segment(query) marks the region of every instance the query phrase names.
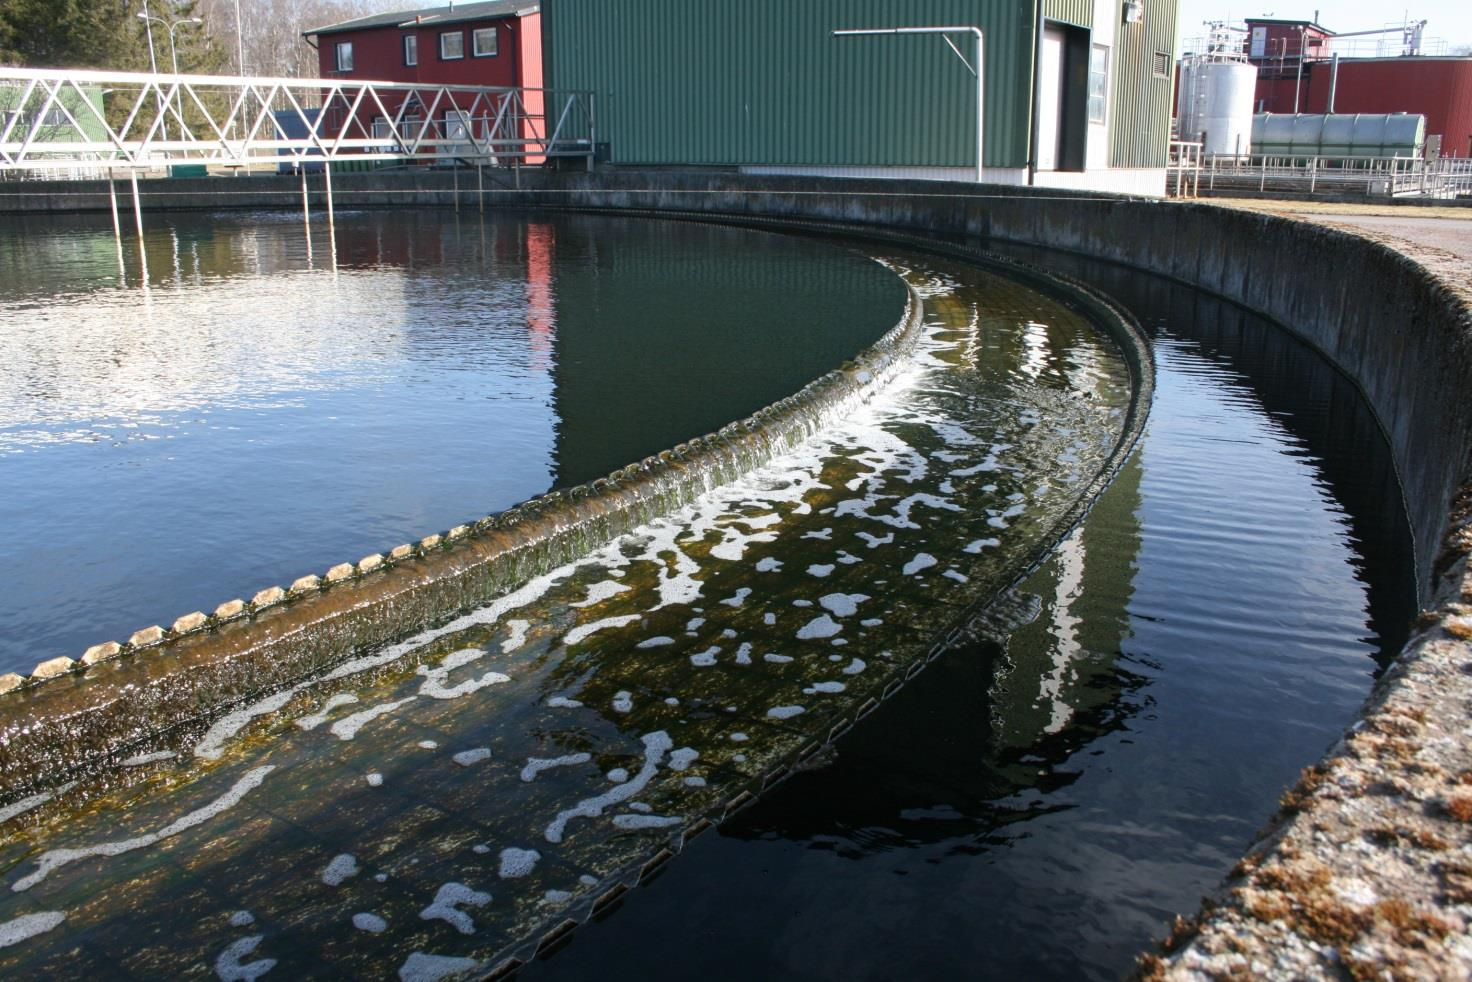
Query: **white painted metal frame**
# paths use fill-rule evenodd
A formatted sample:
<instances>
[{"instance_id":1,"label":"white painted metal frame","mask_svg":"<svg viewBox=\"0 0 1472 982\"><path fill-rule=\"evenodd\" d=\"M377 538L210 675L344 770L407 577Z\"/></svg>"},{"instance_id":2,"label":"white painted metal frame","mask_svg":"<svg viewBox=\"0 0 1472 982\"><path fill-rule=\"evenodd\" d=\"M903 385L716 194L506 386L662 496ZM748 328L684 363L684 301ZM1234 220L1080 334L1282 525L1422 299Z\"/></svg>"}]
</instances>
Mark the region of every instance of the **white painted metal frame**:
<instances>
[{"instance_id":1,"label":"white painted metal frame","mask_svg":"<svg viewBox=\"0 0 1472 982\"><path fill-rule=\"evenodd\" d=\"M0 172L103 167L130 170L185 163L232 166L333 161L465 160L477 164L508 164L571 156L592 162L595 131L592 93L538 89L416 84L353 80L212 76L0 68L0 86L18 90L18 99L4 101L13 112L0 119ZM99 85L128 111L117 128L86 94ZM279 111L294 119L304 136L289 136L276 115ZM465 129L453 137L439 129L448 113ZM44 120L55 111L65 122L47 125ZM166 121L179 133L170 138Z\"/></svg>"}]
</instances>

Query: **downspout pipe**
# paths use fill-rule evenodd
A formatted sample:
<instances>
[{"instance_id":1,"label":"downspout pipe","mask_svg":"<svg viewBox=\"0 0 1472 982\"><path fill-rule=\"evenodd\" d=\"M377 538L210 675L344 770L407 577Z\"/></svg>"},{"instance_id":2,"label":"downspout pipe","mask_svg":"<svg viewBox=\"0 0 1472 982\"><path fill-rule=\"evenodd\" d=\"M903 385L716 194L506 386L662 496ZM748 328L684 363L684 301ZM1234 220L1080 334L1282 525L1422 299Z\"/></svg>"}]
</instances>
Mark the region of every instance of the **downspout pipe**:
<instances>
[{"instance_id":1,"label":"downspout pipe","mask_svg":"<svg viewBox=\"0 0 1472 982\"><path fill-rule=\"evenodd\" d=\"M1034 0L1033 27L1034 35L1031 58L1029 114L1028 127L1028 145L1026 153L1027 185L1034 186L1036 182L1038 141L1039 137L1037 126L1040 110L1041 78L1042 61L1041 54L1043 39L1043 15L1042 0Z\"/></svg>"}]
</instances>

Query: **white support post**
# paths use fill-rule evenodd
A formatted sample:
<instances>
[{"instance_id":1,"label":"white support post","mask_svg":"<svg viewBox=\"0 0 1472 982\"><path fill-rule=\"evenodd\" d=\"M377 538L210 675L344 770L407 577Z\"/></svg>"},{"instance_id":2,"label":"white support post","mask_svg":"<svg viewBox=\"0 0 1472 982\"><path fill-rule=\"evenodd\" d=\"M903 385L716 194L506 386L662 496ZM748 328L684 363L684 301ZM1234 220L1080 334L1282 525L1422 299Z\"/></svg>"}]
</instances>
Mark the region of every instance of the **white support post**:
<instances>
[{"instance_id":1,"label":"white support post","mask_svg":"<svg viewBox=\"0 0 1472 982\"><path fill-rule=\"evenodd\" d=\"M460 202L459 197L458 166L458 162L452 165L452 179L454 211L458 214Z\"/></svg>"},{"instance_id":2,"label":"white support post","mask_svg":"<svg viewBox=\"0 0 1472 982\"><path fill-rule=\"evenodd\" d=\"M333 192L330 162L324 162L324 172L326 201L329 233L335 234L335 212Z\"/></svg>"},{"instance_id":3,"label":"white support post","mask_svg":"<svg viewBox=\"0 0 1472 982\"><path fill-rule=\"evenodd\" d=\"M304 223L310 232L310 219L309 194L306 167L304 163L298 163L299 170Z\"/></svg>"},{"instance_id":4,"label":"white support post","mask_svg":"<svg viewBox=\"0 0 1472 982\"><path fill-rule=\"evenodd\" d=\"M141 200L136 169L129 172L136 228L140 239L140 245L143 234L143 225L141 209Z\"/></svg>"},{"instance_id":5,"label":"white support post","mask_svg":"<svg viewBox=\"0 0 1472 982\"><path fill-rule=\"evenodd\" d=\"M484 197L483 174L483 163L477 162L477 196L480 214L484 214Z\"/></svg>"}]
</instances>

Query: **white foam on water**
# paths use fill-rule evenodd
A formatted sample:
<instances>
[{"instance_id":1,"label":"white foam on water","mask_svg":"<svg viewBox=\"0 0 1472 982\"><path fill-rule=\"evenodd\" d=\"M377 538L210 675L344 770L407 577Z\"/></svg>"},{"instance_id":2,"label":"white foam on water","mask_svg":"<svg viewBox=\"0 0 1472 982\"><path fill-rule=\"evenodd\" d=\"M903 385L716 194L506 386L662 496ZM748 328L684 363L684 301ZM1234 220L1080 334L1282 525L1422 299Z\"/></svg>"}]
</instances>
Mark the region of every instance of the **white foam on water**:
<instances>
[{"instance_id":1,"label":"white foam on water","mask_svg":"<svg viewBox=\"0 0 1472 982\"><path fill-rule=\"evenodd\" d=\"M1001 546L1001 540L996 538L989 539L982 539L974 541L966 546L963 551L970 554L979 554L986 548L991 548Z\"/></svg>"},{"instance_id":2,"label":"white foam on water","mask_svg":"<svg viewBox=\"0 0 1472 982\"><path fill-rule=\"evenodd\" d=\"M783 655L775 653L767 653L762 656L764 661L775 664L784 664L791 663L794 659L790 656Z\"/></svg>"},{"instance_id":3,"label":"white foam on water","mask_svg":"<svg viewBox=\"0 0 1472 982\"><path fill-rule=\"evenodd\" d=\"M679 825L684 820L678 817L659 816L650 814L620 814L612 818L613 825L621 830L634 831L668 827Z\"/></svg>"},{"instance_id":4,"label":"white foam on water","mask_svg":"<svg viewBox=\"0 0 1472 982\"><path fill-rule=\"evenodd\" d=\"M733 755L732 760L737 763L745 763L747 760L747 756L744 754L738 754Z\"/></svg>"},{"instance_id":5,"label":"white foam on water","mask_svg":"<svg viewBox=\"0 0 1472 982\"><path fill-rule=\"evenodd\" d=\"M827 613L812 620L796 632L796 637L800 640L808 640L829 638L839 634L843 628L831 618Z\"/></svg>"},{"instance_id":6,"label":"white foam on water","mask_svg":"<svg viewBox=\"0 0 1472 982\"><path fill-rule=\"evenodd\" d=\"M584 874L579 876L579 881L582 885L589 886L596 886L600 881L594 876L588 874Z\"/></svg>"},{"instance_id":7,"label":"white foam on water","mask_svg":"<svg viewBox=\"0 0 1472 982\"><path fill-rule=\"evenodd\" d=\"M635 646L638 649L643 650L672 645L676 643L674 638L666 636L656 636L640 642Z\"/></svg>"},{"instance_id":8,"label":"white foam on water","mask_svg":"<svg viewBox=\"0 0 1472 982\"><path fill-rule=\"evenodd\" d=\"M845 565L854 565L863 562L859 557L854 556L846 551L840 550L836 557L838 563Z\"/></svg>"},{"instance_id":9,"label":"white foam on water","mask_svg":"<svg viewBox=\"0 0 1472 982\"><path fill-rule=\"evenodd\" d=\"M66 913L53 911L27 914L0 924L0 948L8 947L53 930L66 920Z\"/></svg>"},{"instance_id":10,"label":"white foam on water","mask_svg":"<svg viewBox=\"0 0 1472 982\"><path fill-rule=\"evenodd\" d=\"M538 775L544 771L560 767L577 766L588 763L591 759L591 755L587 753L578 753L554 758L530 758L520 773L521 780L528 783L533 781Z\"/></svg>"},{"instance_id":11,"label":"white foam on water","mask_svg":"<svg viewBox=\"0 0 1472 982\"><path fill-rule=\"evenodd\" d=\"M589 624L578 626L567 633L563 639L563 644L569 646L578 644L595 634L605 629L622 627L642 619L642 614L612 616Z\"/></svg>"},{"instance_id":12,"label":"white foam on water","mask_svg":"<svg viewBox=\"0 0 1472 982\"><path fill-rule=\"evenodd\" d=\"M834 638L830 643L834 646L845 646L848 644L848 640L843 638Z\"/></svg>"},{"instance_id":13,"label":"white foam on water","mask_svg":"<svg viewBox=\"0 0 1472 982\"><path fill-rule=\"evenodd\" d=\"M636 801L628 803L627 807L632 811L643 814L651 813L653 810L652 806L644 802Z\"/></svg>"},{"instance_id":14,"label":"white foam on water","mask_svg":"<svg viewBox=\"0 0 1472 982\"><path fill-rule=\"evenodd\" d=\"M614 768L607 772L606 776L609 781L616 783L625 783L629 778L629 772L624 768Z\"/></svg>"},{"instance_id":15,"label":"white foam on water","mask_svg":"<svg viewBox=\"0 0 1472 982\"><path fill-rule=\"evenodd\" d=\"M510 677L498 671L490 671L478 678L469 679L453 686L447 684L450 673L482 658L488 653L482 648L468 648L446 655L439 665L433 669L421 665L416 672L425 678L419 689L420 695L440 700L457 699L493 685L509 683Z\"/></svg>"},{"instance_id":16,"label":"white foam on water","mask_svg":"<svg viewBox=\"0 0 1472 982\"><path fill-rule=\"evenodd\" d=\"M987 518L987 522L988 526L999 529L1007 529L1009 526L1005 519L997 516Z\"/></svg>"},{"instance_id":17,"label":"white foam on water","mask_svg":"<svg viewBox=\"0 0 1472 982\"><path fill-rule=\"evenodd\" d=\"M246 910L240 910L232 913L228 922L230 926L238 928L250 926L255 923L255 918L253 914Z\"/></svg>"},{"instance_id":18,"label":"white foam on water","mask_svg":"<svg viewBox=\"0 0 1472 982\"><path fill-rule=\"evenodd\" d=\"M696 775L697 776L689 776L683 779L683 783L688 787L697 788L705 787L707 782L704 777Z\"/></svg>"},{"instance_id":19,"label":"white foam on water","mask_svg":"<svg viewBox=\"0 0 1472 982\"><path fill-rule=\"evenodd\" d=\"M544 894L544 900L549 903L557 905L564 905L572 900L573 894L567 891L553 889L547 890Z\"/></svg>"},{"instance_id":20,"label":"white foam on water","mask_svg":"<svg viewBox=\"0 0 1472 982\"><path fill-rule=\"evenodd\" d=\"M696 617L688 621L686 625L686 632L696 632L700 627L706 623L706 619L703 617Z\"/></svg>"},{"instance_id":21,"label":"white foam on water","mask_svg":"<svg viewBox=\"0 0 1472 982\"><path fill-rule=\"evenodd\" d=\"M867 543L870 549L889 544L893 542L895 538L895 533L891 532L882 537L873 535L869 533L860 531L855 534Z\"/></svg>"},{"instance_id":22,"label":"white foam on water","mask_svg":"<svg viewBox=\"0 0 1472 982\"><path fill-rule=\"evenodd\" d=\"M737 731L739 732L733 732L729 737L730 741L739 743L748 741L749 737L746 733Z\"/></svg>"},{"instance_id":23,"label":"white foam on water","mask_svg":"<svg viewBox=\"0 0 1472 982\"><path fill-rule=\"evenodd\" d=\"M671 696L664 700L665 704L674 707L680 705L680 701L678 698Z\"/></svg>"},{"instance_id":24,"label":"white foam on water","mask_svg":"<svg viewBox=\"0 0 1472 982\"><path fill-rule=\"evenodd\" d=\"M857 611L859 605L871 598L867 595L857 594L832 593L819 599L819 604L835 616L842 618L854 615Z\"/></svg>"},{"instance_id":25,"label":"white foam on water","mask_svg":"<svg viewBox=\"0 0 1472 982\"><path fill-rule=\"evenodd\" d=\"M417 746L422 749L431 750L437 749L439 745L435 740L423 740L418 742Z\"/></svg>"},{"instance_id":26,"label":"white foam on water","mask_svg":"<svg viewBox=\"0 0 1472 982\"><path fill-rule=\"evenodd\" d=\"M76 781L65 784L53 791L42 792L19 800L0 809L0 824L33 810L54 799L57 794L64 793L76 785Z\"/></svg>"},{"instance_id":27,"label":"white foam on water","mask_svg":"<svg viewBox=\"0 0 1472 982\"><path fill-rule=\"evenodd\" d=\"M503 879L512 879L525 877L530 874L541 859L541 855L538 851L513 847L509 847L501 850L499 857L499 877Z\"/></svg>"},{"instance_id":28,"label":"white foam on water","mask_svg":"<svg viewBox=\"0 0 1472 982\"><path fill-rule=\"evenodd\" d=\"M443 920L462 934L469 935L475 932L474 921L470 914L459 908L464 907L479 908L491 903L491 894L474 890L457 882L449 882L439 888L432 903L419 912L419 917L424 920Z\"/></svg>"},{"instance_id":29,"label":"white foam on water","mask_svg":"<svg viewBox=\"0 0 1472 982\"><path fill-rule=\"evenodd\" d=\"M806 540L808 539L826 541L831 540L833 531L832 527L827 527L821 530L807 532L801 538Z\"/></svg>"},{"instance_id":30,"label":"white foam on water","mask_svg":"<svg viewBox=\"0 0 1472 982\"><path fill-rule=\"evenodd\" d=\"M378 772L372 772L365 775L365 780L368 785L375 788L382 786L384 781L382 773Z\"/></svg>"},{"instance_id":31,"label":"white foam on water","mask_svg":"<svg viewBox=\"0 0 1472 982\"><path fill-rule=\"evenodd\" d=\"M128 768L141 767L153 763L176 758L178 754L174 751L159 751L130 757L120 762L120 766ZM5 820L0 817L0 821Z\"/></svg>"},{"instance_id":32,"label":"white foam on water","mask_svg":"<svg viewBox=\"0 0 1472 982\"><path fill-rule=\"evenodd\" d=\"M739 647L735 657L736 664L741 665L750 665L752 662L751 655L754 645L749 642L744 642Z\"/></svg>"},{"instance_id":33,"label":"white foam on water","mask_svg":"<svg viewBox=\"0 0 1472 982\"><path fill-rule=\"evenodd\" d=\"M501 650L503 654L508 654L520 649L526 643L530 622L522 619L514 619L507 622L507 627L509 634L507 638L501 642Z\"/></svg>"},{"instance_id":34,"label":"white foam on water","mask_svg":"<svg viewBox=\"0 0 1472 982\"><path fill-rule=\"evenodd\" d=\"M727 639L735 639L738 635L736 631L728 628L722 631L722 638Z\"/></svg>"},{"instance_id":35,"label":"white foam on water","mask_svg":"<svg viewBox=\"0 0 1472 982\"><path fill-rule=\"evenodd\" d=\"M792 602L792 606L803 608L809 608L813 606L813 602L805 599L797 599Z\"/></svg>"},{"instance_id":36,"label":"white foam on water","mask_svg":"<svg viewBox=\"0 0 1472 982\"><path fill-rule=\"evenodd\" d=\"M626 690L621 690L615 694L611 704L613 710L621 714L627 714L632 711L633 707L632 693Z\"/></svg>"},{"instance_id":37,"label":"white foam on water","mask_svg":"<svg viewBox=\"0 0 1472 982\"><path fill-rule=\"evenodd\" d=\"M55 849L42 854L36 860L36 869L13 884L12 891L23 892L45 879L54 870L75 861L93 857L114 857L143 848L149 847L214 818L238 804L248 793L258 787L269 773L275 769L275 765L264 765L248 771L224 794L212 802L175 820L157 831L128 839L101 843L95 846Z\"/></svg>"},{"instance_id":38,"label":"white foam on water","mask_svg":"<svg viewBox=\"0 0 1472 982\"><path fill-rule=\"evenodd\" d=\"M351 922L356 929L366 932L376 934L383 933L388 927L387 921L380 916L367 912L360 912L353 915Z\"/></svg>"},{"instance_id":39,"label":"white foam on water","mask_svg":"<svg viewBox=\"0 0 1472 982\"><path fill-rule=\"evenodd\" d=\"M779 571L783 567L783 562L771 557L765 557L755 564L756 572L763 573Z\"/></svg>"},{"instance_id":40,"label":"white foam on water","mask_svg":"<svg viewBox=\"0 0 1472 982\"><path fill-rule=\"evenodd\" d=\"M575 818L592 818L601 816L604 810L612 805L630 800L637 796L654 777L665 754L673 748L673 742L666 731L655 731L640 738L645 748L643 765L638 773L625 782L617 785L600 795L581 801L572 808L560 812L545 830L544 835L548 842L556 844L561 842L568 822Z\"/></svg>"},{"instance_id":41,"label":"white foam on water","mask_svg":"<svg viewBox=\"0 0 1472 982\"><path fill-rule=\"evenodd\" d=\"M777 621L777 617L775 613L768 612L764 614L763 621L766 626L771 626L775 625Z\"/></svg>"},{"instance_id":42,"label":"white foam on water","mask_svg":"<svg viewBox=\"0 0 1472 982\"><path fill-rule=\"evenodd\" d=\"M194 748L195 755L205 759L216 760L223 755L225 743L246 727L253 719L278 711L286 705L294 695L306 688L309 683L301 683L284 691L232 712L218 719Z\"/></svg>"},{"instance_id":43,"label":"white foam on water","mask_svg":"<svg viewBox=\"0 0 1472 982\"><path fill-rule=\"evenodd\" d=\"M690 663L697 667L707 667L714 666L717 660L716 657L722 649L718 646L713 646L703 651L689 656Z\"/></svg>"},{"instance_id":44,"label":"white foam on water","mask_svg":"<svg viewBox=\"0 0 1472 982\"><path fill-rule=\"evenodd\" d=\"M567 606L575 608L585 608L593 606L630 589L625 585L613 580L597 582L589 587L586 598L582 601L572 603Z\"/></svg>"},{"instance_id":45,"label":"white foam on water","mask_svg":"<svg viewBox=\"0 0 1472 982\"><path fill-rule=\"evenodd\" d=\"M969 582L969 577L966 576L953 569L946 569L942 575L955 581L961 583Z\"/></svg>"},{"instance_id":46,"label":"white foam on water","mask_svg":"<svg viewBox=\"0 0 1472 982\"><path fill-rule=\"evenodd\" d=\"M561 696L552 696L546 700L545 705L550 708L580 708L584 705L581 701Z\"/></svg>"},{"instance_id":47,"label":"white foam on water","mask_svg":"<svg viewBox=\"0 0 1472 982\"><path fill-rule=\"evenodd\" d=\"M933 566L937 565L937 561L934 557L927 553L919 553L909 562L902 568L902 574L907 576L913 575Z\"/></svg>"},{"instance_id":48,"label":"white foam on water","mask_svg":"<svg viewBox=\"0 0 1472 982\"><path fill-rule=\"evenodd\" d=\"M842 660L842 655L834 654L830 655L828 660L831 662L838 662Z\"/></svg>"},{"instance_id":49,"label":"white foam on water","mask_svg":"<svg viewBox=\"0 0 1472 982\"><path fill-rule=\"evenodd\" d=\"M331 886L339 886L348 879L356 876L361 872L356 859L353 855L344 853L333 858L319 876L324 884Z\"/></svg>"},{"instance_id":50,"label":"white foam on water","mask_svg":"<svg viewBox=\"0 0 1472 982\"><path fill-rule=\"evenodd\" d=\"M774 707L768 710L767 717L774 718L780 720L786 720L800 715L806 711L805 707L794 705Z\"/></svg>"},{"instance_id":51,"label":"white foam on water","mask_svg":"<svg viewBox=\"0 0 1472 982\"><path fill-rule=\"evenodd\" d=\"M453 755L452 759L458 766L469 767L489 759L492 755L492 751L487 747L478 747L459 752Z\"/></svg>"},{"instance_id":52,"label":"white foam on water","mask_svg":"<svg viewBox=\"0 0 1472 982\"><path fill-rule=\"evenodd\" d=\"M859 621L861 626L867 628L872 628L880 626L884 624L884 620L880 618L872 618Z\"/></svg>"},{"instance_id":53,"label":"white foam on water","mask_svg":"<svg viewBox=\"0 0 1472 982\"><path fill-rule=\"evenodd\" d=\"M300 729L307 731L313 730L327 722L334 710L346 705L356 704L360 701L358 696L346 693L337 693L327 699L317 713L298 718L295 722Z\"/></svg>"},{"instance_id":54,"label":"white foam on water","mask_svg":"<svg viewBox=\"0 0 1472 982\"><path fill-rule=\"evenodd\" d=\"M819 578L825 578L833 572L836 566L832 564L812 564L807 569L807 573L812 576Z\"/></svg>"},{"instance_id":55,"label":"white foam on water","mask_svg":"<svg viewBox=\"0 0 1472 982\"><path fill-rule=\"evenodd\" d=\"M264 935L256 935L237 940L226 947L215 960L214 967L215 975L224 982L252 982L271 971L278 964L275 959L260 959L247 963L241 961L252 954L264 939Z\"/></svg>"},{"instance_id":56,"label":"white foam on water","mask_svg":"<svg viewBox=\"0 0 1472 982\"><path fill-rule=\"evenodd\" d=\"M829 681L815 683L803 689L804 694L814 694L818 693L829 694L836 694L845 691L846 686L843 682Z\"/></svg>"},{"instance_id":57,"label":"white foam on water","mask_svg":"<svg viewBox=\"0 0 1472 982\"><path fill-rule=\"evenodd\" d=\"M485 844L477 844L472 847L472 852L478 855L488 854L491 850L490 846Z\"/></svg>"},{"instance_id":58,"label":"white foam on water","mask_svg":"<svg viewBox=\"0 0 1472 982\"><path fill-rule=\"evenodd\" d=\"M679 771L685 770L696 760L700 757L700 752L688 746L674 750L669 757L669 767L674 770Z\"/></svg>"},{"instance_id":59,"label":"white foam on water","mask_svg":"<svg viewBox=\"0 0 1472 982\"><path fill-rule=\"evenodd\" d=\"M332 725L329 731L340 740L347 741L354 739L363 726L383 716L390 714L405 705L416 700L417 696L409 696L402 700L382 704L343 718Z\"/></svg>"},{"instance_id":60,"label":"white foam on water","mask_svg":"<svg viewBox=\"0 0 1472 982\"><path fill-rule=\"evenodd\" d=\"M398 971L399 982L437 982L478 969L481 964L472 958L441 956L415 951L410 954Z\"/></svg>"}]
</instances>

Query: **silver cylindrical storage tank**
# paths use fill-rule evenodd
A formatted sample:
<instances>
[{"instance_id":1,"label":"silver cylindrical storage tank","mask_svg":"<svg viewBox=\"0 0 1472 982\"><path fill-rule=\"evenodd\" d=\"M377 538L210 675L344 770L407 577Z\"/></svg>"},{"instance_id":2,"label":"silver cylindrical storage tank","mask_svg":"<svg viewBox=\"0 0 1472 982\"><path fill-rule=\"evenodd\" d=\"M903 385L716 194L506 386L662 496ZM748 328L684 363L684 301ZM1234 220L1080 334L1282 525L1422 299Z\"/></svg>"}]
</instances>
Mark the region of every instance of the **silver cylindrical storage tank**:
<instances>
[{"instance_id":1,"label":"silver cylindrical storage tank","mask_svg":"<svg viewBox=\"0 0 1472 982\"><path fill-rule=\"evenodd\" d=\"M1226 154L1247 155L1252 152L1253 111L1258 70L1254 65L1238 62L1220 61L1198 65L1203 124L1206 135L1204 151L1208 154Z\"/></svg>"},{"instance_id":2,"label":"silver cylindrical storage tank","mask_svg":"<svg viewBox=\"0 0 1472 982\"><path fill-rule=\"evenodd\" d=\"M1418 114L1396 113L1392 114L1260 114L1254 117L1252 138L1256 153L1267 156L1294 157L1419 157L1425 144L1425 116Z\"/></svg>"}]
</instances>

